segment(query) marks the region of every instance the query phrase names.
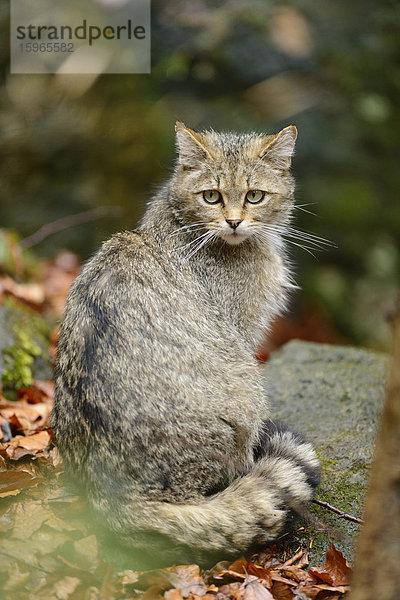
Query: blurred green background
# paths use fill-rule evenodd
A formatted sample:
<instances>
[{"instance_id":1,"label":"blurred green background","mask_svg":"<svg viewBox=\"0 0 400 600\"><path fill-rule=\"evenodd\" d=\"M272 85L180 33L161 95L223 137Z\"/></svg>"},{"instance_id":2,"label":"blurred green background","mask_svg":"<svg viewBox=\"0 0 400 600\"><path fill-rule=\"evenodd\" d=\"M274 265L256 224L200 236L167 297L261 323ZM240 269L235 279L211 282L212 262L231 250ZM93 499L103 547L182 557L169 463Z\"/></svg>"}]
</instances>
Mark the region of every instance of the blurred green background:
<instances>
[{"instance_id":1,"label":"blurred green background","mask_svg":"<svg viewBox=\"0 0 400 600\"><path fill-rule=\"evenodd\" d=\"M333 241L339 247L316 253L316 259L295 246L290 250L297 267L297 280L303 289L293 301L293 315L317 314L335 338L382 349L389 348L390 328L385 316L395 297L399 268L400 208L398 193L400 186L399 152L400 122L397 114L400 94L400 10L397 2L386 0L354 0L350 2L307 0L286 3L264 0L152 0L152 75L50 76L8 74L9 17L7 3L0 4L1 91L0 96L0 224L26 238L44 224L98 207L109 207L102 217L64 230L33 246L36 253L47 257L66 247L87 258L103 240L116 230L134 227L154 189L167 177L174 158L174 122L177 117L193 128L210 127L227 130L273 132L294 121L300 129L294 169L298 182L297 203L305 210L297 210L297 226Z\"/></svg>"}]
</instances>

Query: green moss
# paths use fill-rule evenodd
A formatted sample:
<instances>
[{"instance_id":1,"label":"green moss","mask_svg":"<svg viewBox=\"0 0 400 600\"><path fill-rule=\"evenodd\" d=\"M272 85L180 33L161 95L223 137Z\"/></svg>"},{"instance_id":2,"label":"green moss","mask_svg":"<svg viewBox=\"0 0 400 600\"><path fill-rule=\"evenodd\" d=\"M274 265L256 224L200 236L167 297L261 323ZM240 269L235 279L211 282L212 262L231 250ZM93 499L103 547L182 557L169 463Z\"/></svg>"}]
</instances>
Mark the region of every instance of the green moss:
<instances>
[{"instance_id":1,"label":"green moss","mask_svg":"<svg viewBox=\"0 0 400 600\"><path fill-rule=\"evenodd\" d=\"M14 300L8 298L4 306L7 313L7 327L10 334L10 339L15 343L2 348L3 368L1 377L5 395L10 399L14 399L16 390L22 387L29 387L34 380L36 368L39 364L48 365L49 361L47 350L48 346L49 326L39 315L28 308L22 306Z\"/></svg>"},{"instance_id":2,"label":"green moss","mask_svg":"<svg viewBox=\"0 0 400 600\"><path fill-rule=\"evenodd\" d=\"M356 483L349 479L360 471L363 475L364 470L362 466L352 464L351 470L339 470L338 465L339 461L336 459L326 458L323 453L325 451L320 449L317 453L321 461L322 473L321 484L317 492L317 498L332 505L345 513L362 519L362 509L365 492L364 478ZM312 553L316 556L322 556L326 551L330 541L334 541L335 545L344 552L345 556L350 559L353 554L353 545L360 528L357 524L341 519L338 515L320 506L312 505L310 511L316 522L308 529L307 538L312 538Z\"/></svg>"},{"instance_id":3,"label":"green moss","mask_svg":"<svg viewBox=\"0 0 400 600\"><path fill-rule=\"evenodd\" d=\"M337 459L335 459L327 458L324 454L322 450L316 449L316 452L319 460L320 460L322 472L325 473L331 470L338 463Z\"/></svg>"},{"instance_id":4,"label":"green moss","mask_svg":"<svg viewBox=\"0 0 400 600\"><path fill-rule=\"evenodd\" d=\"M42 349L30 339L26 331L18 331L16 344L9 348L3 350L5 368L2 375L2 382L5 388L12 388L17 389L23 387L27 387L31 385L33 381L33 367L35 357L40 356Z\"/></svg>"}]
</instances>

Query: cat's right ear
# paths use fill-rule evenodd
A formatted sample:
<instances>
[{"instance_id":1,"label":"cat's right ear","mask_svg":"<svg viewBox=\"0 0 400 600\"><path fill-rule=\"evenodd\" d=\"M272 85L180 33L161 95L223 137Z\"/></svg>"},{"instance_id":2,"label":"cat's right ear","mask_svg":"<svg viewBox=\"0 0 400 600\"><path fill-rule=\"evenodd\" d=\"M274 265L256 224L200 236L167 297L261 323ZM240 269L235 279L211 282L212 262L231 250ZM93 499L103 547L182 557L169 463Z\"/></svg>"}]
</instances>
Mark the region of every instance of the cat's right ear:
<instances>
[{"instance_id":1,"label":"cat's right ear","mask_svg":"<svg viewBox=\"0 0 400 600\"><path fill-rule=\"evenodd\" d=\"M281 170L286 170L290 168L292 158L297 137L297 129L295 125L291 125L286 127L276 134L271 136L267 136L267 142L259 156L263 159L267 161L275 167Z\"/></svg>"},{"instance_id":2,"label":"cat's right ear","mask_svg":"<svg viewBox=\"0 0 400 600\"><path fill-rule=\"evenodd\" d=\"M190 168L198 166L198 164L211 156L205 144L204 136L188 128L181 121L177 120L175 126L176 138L178 154L179 155L178 162L184 166Z\"/></svg>"}]
</instances>

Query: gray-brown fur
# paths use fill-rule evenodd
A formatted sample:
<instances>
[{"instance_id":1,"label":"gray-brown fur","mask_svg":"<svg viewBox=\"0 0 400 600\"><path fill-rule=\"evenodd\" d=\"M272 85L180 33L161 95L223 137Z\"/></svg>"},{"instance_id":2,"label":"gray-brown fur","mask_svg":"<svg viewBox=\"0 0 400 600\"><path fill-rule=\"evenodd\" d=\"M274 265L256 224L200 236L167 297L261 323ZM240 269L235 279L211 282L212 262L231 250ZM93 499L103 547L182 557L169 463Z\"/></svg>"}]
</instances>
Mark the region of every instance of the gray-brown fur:
<instances>
[{"instance_id":1,"label":"gray-brown fur","mask_svg":"<svg viewBox=\"0 0 400 600\"><path fill-rule=\"evenodd\" d=\"M296 504L311 500L319 465L311 446L290 432L263 424L266 403L254 354L263 332L274 317L283 310L292 280L279 227L289 223L293 202L294 185L289 170L297 130L292 126L273 136L197 133L177 122L179 156L173 176L152 201L138 230L120 233L109 239L85 266L71 289L60 338L53 423L56 439L67 468L85 482L92 506L107 518L110 527L140 547L146 530L169 536L178 542L201 549L241 551L256 542L269 542L281 532L290 513L287 501ZM219 189L224 204L208 205L200 192ZM248 189L268 192L260 204L243 203ZM226 220L243 220L234 230Z\"/></svg>"}]
</instances>

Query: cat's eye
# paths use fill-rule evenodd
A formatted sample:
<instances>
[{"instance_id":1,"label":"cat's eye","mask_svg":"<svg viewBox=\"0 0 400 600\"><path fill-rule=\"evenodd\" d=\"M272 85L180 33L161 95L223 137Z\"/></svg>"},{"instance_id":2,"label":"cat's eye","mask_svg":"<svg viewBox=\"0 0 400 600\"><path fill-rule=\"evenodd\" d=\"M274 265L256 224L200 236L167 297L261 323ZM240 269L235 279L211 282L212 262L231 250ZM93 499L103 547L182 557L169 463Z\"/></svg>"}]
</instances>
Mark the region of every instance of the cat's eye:
<instances>
[{"instance_id":1,"label":"cat's eye","mask_svg":"<svg viewBox=\"0 0 400 600\"><path fill-rule=\"evenodd\" d=\"M222 201L222 197L221 193L217 190L215 190L209 189L211 190L207 190L203 191L203 198L207 203L212 204L216 204Z\"/></svg>"},{"instance_id":2,"label":"cat's eye","mask_svg":"<svg viewBox=\"0 0 400 600\"><path fill-rule=\"evenodd\" d=\"M266 193L260 190L249 190L247 193L245 198L247 202L254 204L260 203L264 198Z\"/></svg>"}]
</instances>

